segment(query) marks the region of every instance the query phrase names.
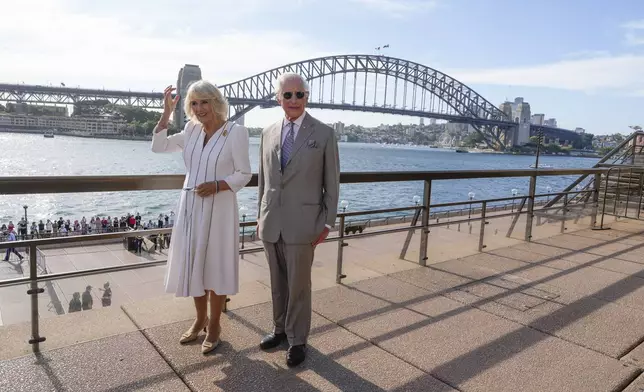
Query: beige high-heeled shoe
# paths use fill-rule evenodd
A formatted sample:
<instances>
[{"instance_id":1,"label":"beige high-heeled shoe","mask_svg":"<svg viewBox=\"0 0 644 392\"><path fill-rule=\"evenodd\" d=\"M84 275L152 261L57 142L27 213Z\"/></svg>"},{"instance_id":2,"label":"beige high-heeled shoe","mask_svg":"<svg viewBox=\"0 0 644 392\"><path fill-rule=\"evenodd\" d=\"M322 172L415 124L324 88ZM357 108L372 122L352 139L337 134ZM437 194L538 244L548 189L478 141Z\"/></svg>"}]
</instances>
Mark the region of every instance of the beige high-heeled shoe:
<instances>
[{"instance_id":1,"label":"beige high-heeled shoe","mask_svg":"<svg viewBox=\"0 0 644 392\"><path fill-rule=\"evenodd\" d=\"M208 336L207 335L202 344L202 354L207 354L212 351L216 349L221 342L220 338L218 337L215 342L211 342L207 340ZM218 331L219 337L221 333L221 326L220 328L219 326Z\"/></svg>"},{"instance_id":2,"label":"beige high-heeled shoe","mask_svg":"<svg viewBox=\"0 0 644 392\"><path fill-rule=\"evenodd\" d=\"M191 329L182 334L179 343L182 344L186 343L191 342L197 339L200 332L203 329L204 332L207 332L208 318L204 321L203 327L195 331Z\"/></svg>"}]
</instances>

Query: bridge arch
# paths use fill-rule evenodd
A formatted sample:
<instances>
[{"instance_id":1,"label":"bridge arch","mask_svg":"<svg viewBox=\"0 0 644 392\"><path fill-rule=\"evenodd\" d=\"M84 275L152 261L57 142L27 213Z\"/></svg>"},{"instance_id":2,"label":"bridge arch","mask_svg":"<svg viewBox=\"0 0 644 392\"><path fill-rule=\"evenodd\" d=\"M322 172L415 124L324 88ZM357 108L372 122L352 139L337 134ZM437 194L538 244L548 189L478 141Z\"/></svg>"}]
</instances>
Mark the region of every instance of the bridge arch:
<instances>
[{"instance_id":1,"label":"bridge arch","mask_svg":"<svg viewBox=\"0 0 644 392\"><path fill-rule=\"evenodd\" d=\"M286 72L294 72L300 74L310 82L319 81L321 91L319 100L309 99L310 107L373 112L430 117L471 124L483 137L488 146L501 150L504 144L500 138L503 126L507 127L512 120L502 111L468 86L452 77L435 69L414 62L392 57L377 55L338 55L315 58L288 64L224 85L220 86L235 112L231 114L231 119L236 119L258 106L268 107L277 105L274 95L274 83L280 75ZM384 76L384 105L379 105L367 103L367 75L375 75L375 93L378 93L378 76ZM436 98L444 105L445 112L424 108L427 94ZM359 80L364 75L364 99L361 103L355 99ZM407 83L413 86L413 100L411 109L406 106ZM398 107L398 84L402 81L404 86L403 105ZM324 98L324 82L330 78L331 91L330 98ZM394 88L393 104L386 104L388 88ZM415 109L418 94L422 95L422 102L420 110ZM335 102L336 88L340 90L341 104ZM351 100L347 103L347 93L350 89ZM352 76L352 82L347 80L347 75ZM340 74L342 79L338 81Z\"/></svg>"}]
</instances>

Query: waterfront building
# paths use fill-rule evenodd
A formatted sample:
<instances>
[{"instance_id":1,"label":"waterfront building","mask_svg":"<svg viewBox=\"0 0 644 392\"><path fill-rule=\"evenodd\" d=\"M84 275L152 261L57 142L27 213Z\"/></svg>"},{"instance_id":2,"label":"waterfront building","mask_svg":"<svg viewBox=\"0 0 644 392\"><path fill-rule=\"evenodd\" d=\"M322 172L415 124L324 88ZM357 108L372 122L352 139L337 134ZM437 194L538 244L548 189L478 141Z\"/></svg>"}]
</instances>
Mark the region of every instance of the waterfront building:
<instances>
[{"instance_id":1,"label":"waterfront building","mask_svg":"<svg viewBox=\"0 0 644 392\"><path fill-rule=\"evenodd\" d=\"M112 135L121 133L127 124L125 120L107 116L80 117L76 116L69 117L51 116L35 116L20 114L0 114L0 127L9 130L49 130L54 129L64 131L78 132L82 135Z\"/></svg>"},{"instance_id":2,"label":"waterfront building","mask_svg":"<svg viewBox=\"0 0 644 392\"><path fill-rule=\"evenodd\" d=\"M7 113L34 115L57 116L68 116L68 111L66 106L42 105L35 105L23 103L14 103L10 102L6 104Z\"/></svg>"}]
</instances>

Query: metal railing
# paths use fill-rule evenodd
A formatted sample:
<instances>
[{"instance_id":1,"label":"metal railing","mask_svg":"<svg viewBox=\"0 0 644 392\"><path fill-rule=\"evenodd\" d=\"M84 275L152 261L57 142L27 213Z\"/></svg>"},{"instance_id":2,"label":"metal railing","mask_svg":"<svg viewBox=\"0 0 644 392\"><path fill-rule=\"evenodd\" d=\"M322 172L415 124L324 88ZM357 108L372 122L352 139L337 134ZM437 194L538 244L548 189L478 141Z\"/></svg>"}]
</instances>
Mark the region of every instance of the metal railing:
<instances>
[{"instance_id":1,"label":"metal railing","mask_svg":"<svg viewBox=\"0 0 644 392\"><path fill-rule=\"evenodd\" d=\"M509 234L521 215L527 215L524 240L531 241L535 202L535 198L554 197L586 192L565 192L539 195L535 193L537 177L546 176L587 175L599 176L608 170L604 168L586 169L553 169L401 172L372 172L342 173L340 182L344 184L357 183L422 181L424 185L423 197L416 206L376 210L338 213L338 234L327 238L326 242L338 242L336 283L340 283L346 276L343 272L343 249L349 240L389 234L407 232L407 239L403 247L402 259L408 247L410 238L416 230L420 230L419 265L426 266L428 258L428 237L431 228L480 221L478 251L485 249L485 227L491 219L514 217ZM43 293L44 289L38 287L38 283L62 279L153 267L166 264L166 260L149 261L131 264L56 273L38 274L38 248L49 245L72 245L87 241L116 240L128 237L167 234L171 233L172 228L164 228L50 238L44 238L0 243L0 253L5 249L14 247L27 248L29 252L29 277L0 281L0 288L24 284L30 284L27 293L31 299L31 337L29 341L34 352L40 351L39 344L45 340L39 329L39 318L38 295ZM185 175L140 176L37 177L0 177L0 195L60 193L166 190L181 189ZM525 177L530 179L529 194L514 197L435 204L431 204L431 189L434 181L510 177ZM347 235L345 231L347 217L414 210L414 218L411 225L370 231ZM469 206L471 211L473 205L480 205L480 215L456 220L430 223L430 209L435 208ZM504 213L489 215L488 204L518 201L522 207ZM599 190L598 186L592 191L594 204L591 226L595 225ZM262 251L261 247L239 249L242 255ZM253 175L248 186L257 186L257 175ZM246 221L243 226L252 226L257 223Z\"/></svg>"},{"instance_id":2,"label":"metal railing","mask_svg":"<svg viewBox=\"0 0 644 392\"><path fill-rule=\"evenodd\" d=\"M642 218L642 209L644 205L644 168L640 167L626 166L614 166L609 168L605 174L605 181L603 185L601 205L601 216L600 225L595 229L600 230L608 229L604 225L604 219L606 215L613 216L616 218L634 219L638 220ZM607 202L612 198L613 204L612 209L607 212ZM629 216L629 208L634 211L634 216ZM624 204L623 213L620 213L621 204ZM616 176L612 174L616 172Z\"/></svg>"},{"instance_id":3,"label":"metal railing","mask_svg":"<svg viewBox=\"0 0 644 392\"><path fill-rule=\"evenodd\" d=\"M636 155L644 153L644 144L638 144L638 142L644 135L644 131L636 131L627 137L620 143L602 158L598 162L593 168L605 168L612 167L616 165L628 165L634 163ZM595 187L594 180L582 185L580 185L588 178L589 174L583 174L562 191L566 193L580 186L583 189L590 189ZM560 201L563 196L559 196L552 199L546 206L551 207ZM567 202L573 202L573 199Z\"/></svg>"}]
</instances>

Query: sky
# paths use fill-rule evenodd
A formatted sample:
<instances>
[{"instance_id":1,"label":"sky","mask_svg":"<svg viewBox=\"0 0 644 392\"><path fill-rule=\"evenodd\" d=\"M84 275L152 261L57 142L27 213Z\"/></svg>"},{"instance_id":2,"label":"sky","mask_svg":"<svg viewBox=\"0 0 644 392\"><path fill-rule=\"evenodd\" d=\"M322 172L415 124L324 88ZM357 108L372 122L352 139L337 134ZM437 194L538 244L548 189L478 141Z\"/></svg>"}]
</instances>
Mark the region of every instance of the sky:
<instances>
[{"instance_id":1,"label":"sky","mask_svg":"<svg viewBox=\"0 0 644 392\"><path fill-rule=\"evenodd\" d=\"M644 125L644 0L544 0L537 1L495 0L192 0L113 0L102 2L79 0L0 0L0 83L46 84L144 91L158 91L176 82L178 70L185 64L199 64L203 78L221 85L292 62L321 56L347 54L375 54L377 46L390 45L382 54L424 64L456 78L495 104L521 96L531 105L532 112L556 118L560 127L571 129L581 127L594 134L630 133L629 125ZM321 121L374 126L383 123L417 123L419 118L342 111L310 110ZM245 117L246 126L265 126L280 119L280 109L255 109Z\"/></svg>"}]
</instances>

